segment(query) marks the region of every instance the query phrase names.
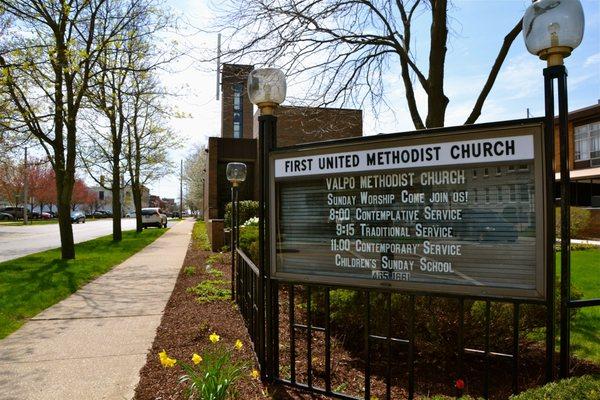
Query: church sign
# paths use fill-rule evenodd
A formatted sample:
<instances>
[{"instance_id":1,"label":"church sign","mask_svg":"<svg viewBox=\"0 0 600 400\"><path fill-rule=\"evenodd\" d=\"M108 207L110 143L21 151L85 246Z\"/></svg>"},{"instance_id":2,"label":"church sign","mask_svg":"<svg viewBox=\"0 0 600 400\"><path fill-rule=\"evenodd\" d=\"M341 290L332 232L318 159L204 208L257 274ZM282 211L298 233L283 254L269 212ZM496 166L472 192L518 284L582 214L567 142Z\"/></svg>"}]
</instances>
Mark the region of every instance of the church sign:
<instances>
[{"instance_id":1,"label":"church sign","mask_svg":"<svg viewBox=\"0 0 600 400\"><path fill-rule=\"evenodd\" d=\"M545 295L545 245L546 213L543 128L540 123L526 125L446 131L432 134L384 135L278 150L271 153L271 277L292 281L492 297L543 299Z\"/></svg>"}]
</instances>

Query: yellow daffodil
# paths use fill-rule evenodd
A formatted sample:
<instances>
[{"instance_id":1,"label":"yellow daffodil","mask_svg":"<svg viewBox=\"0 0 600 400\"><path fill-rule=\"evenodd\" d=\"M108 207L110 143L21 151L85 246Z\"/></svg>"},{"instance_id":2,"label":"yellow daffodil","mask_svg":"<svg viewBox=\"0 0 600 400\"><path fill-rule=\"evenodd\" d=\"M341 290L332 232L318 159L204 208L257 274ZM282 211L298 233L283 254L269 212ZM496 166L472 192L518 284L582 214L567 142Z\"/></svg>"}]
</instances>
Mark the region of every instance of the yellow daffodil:
<instances>
[{"instance_id":1,"label":"yellow daffodil","mask_svg":"<svg viewBox=\"0 0 600 400\"><path fill-rule=\"evenodd\" d=\"M215 343L219 341L220 340L220 336L215 333L211 333L213 334L209 335L209 340L213 343Z\"/></svg>"},{"instance_id":2,"label":"yellow daffodil","mask_svg":"<svg viewBox=\"0 0 600 400\"><path fill-rule=\"evenodd\" d=\"M163 350L163 351L159 353L159 357L161 365L163 365L165 367L172 367L176 364L177 360L169 357L168 356L165 350Z\"/></svg>"},{"instance_id":3,"label":"yellow daffodil","mask_svg":"<svg viewBox=\"0 0 600 400\"><path fill-rule=\"evenodd\" d=\"M250 374L250 376L254 379L258 379L260 376L260 372L257 370L255 369L254 368Z\"/></svg>"},{"instance_id":4,"label":"yellow daffodil","mask_svg":"<svg viewBox=\"0 0 600 400\"><path fill-rule=\"evenodd\" d=\"M236 340L234 347L237 350L241 350L243 346L243 345L242 341L238 339L239 340Z\"/></svg>"},{"instance_id":5,"label":"yellow daffodil","mask_svg":"<svg viewBox=\"0 0 600 400\"><path fill-rule=\"evenodd\" d=\"M195 353L194 353L192 357L192 360L195 365L199 364L202 360L203 360L201 356Z\"/></svg>"}]
</instances>

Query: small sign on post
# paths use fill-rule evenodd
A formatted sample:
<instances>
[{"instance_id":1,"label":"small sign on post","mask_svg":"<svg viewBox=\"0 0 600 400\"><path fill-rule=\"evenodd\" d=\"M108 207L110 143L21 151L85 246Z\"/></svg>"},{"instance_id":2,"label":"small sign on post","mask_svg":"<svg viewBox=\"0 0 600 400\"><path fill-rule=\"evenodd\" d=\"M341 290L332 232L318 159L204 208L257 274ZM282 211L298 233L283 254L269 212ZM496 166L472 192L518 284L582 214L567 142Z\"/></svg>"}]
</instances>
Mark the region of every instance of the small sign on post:
<instances>
[{"instance_id":1,"label":"small sign on post","mask_svg":"<svg viewBox=\"0 0 600 400\"><path fill-rule=\"evenodd\" d=\"M383 135L272 152L271 233L271 276L276 279L349 286L389 288L404 290L490 297L543 300L545 296L545 230L549 229L544 220L546 207L545 185L543 129L540 123L489 128L461 128L436 134Z\"/></svg>"}]
</instances>

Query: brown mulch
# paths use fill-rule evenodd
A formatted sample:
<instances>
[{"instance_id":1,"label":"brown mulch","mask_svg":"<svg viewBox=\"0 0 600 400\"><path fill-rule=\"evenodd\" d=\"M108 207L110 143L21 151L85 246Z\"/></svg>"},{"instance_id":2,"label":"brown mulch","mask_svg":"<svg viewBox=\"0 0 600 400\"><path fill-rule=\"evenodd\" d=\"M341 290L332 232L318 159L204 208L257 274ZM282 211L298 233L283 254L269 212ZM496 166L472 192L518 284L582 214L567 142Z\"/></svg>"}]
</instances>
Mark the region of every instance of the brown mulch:
<instances>
[{"instance_id":1,"label":"brown mulch","mask_svg":"<svg viewBox=\"0 0 600 400\"><path fill-rule=\"evenodd\" d=\"M189 361L193 353L201 354L212 345L207 338L213 332L220 336L220 344L232 346L239 338L244 344L243 350L235 353L238 358L243 359L257 367L254 354L248 333L236 305L231 300L200 303L196 300L194 294L188 293L187 289L206 279L230 281L230 254L223 253L222 262L213 263L213 268L223 272L223 276L216 278L205 271L206 258L214 253L199 250L195 244L191 243L171 296L167 304L159 327L145 365L140 372L140 379L136 389L134 400L155 400L184 399L185 386L179 383L179 377L183 374L180 368L164 368L159 362L158 353L164 349L170 357ZM236 388L239 399L249 400L260 399L309 399L320 398L297 392L288 388L268 387L259 381L247 376L237 383ZM195 272L192 276L185 273L185 267L195 266Z\"/></svg>"},{"instance_id":2,"label":"brown mulch","mask_svg":"<svg viewBox=\"0 0 600 400\"><path fill-rule=\"evenodd\" d=\"M184 399L185 386L178 381L183 372L179 367L165 368L159 364L158 353L164 349L170 357L189 361L193 353L201 354L212 345L207 338L211 333L216 332L221 338L220 344L232 346L236 339L241 339L245 347L235 355L257 367L252 345L242 318L235 304L230 299L200 303L187 289L204 280L222 280L230 282L230 255L224 252L219 262L213 263L213 268L223 272L223 277L216 278L205 271L206 258L215 253L199 250L195 243L191 243L171 297L168 302L146 363L140 372L140 380L135 392L135 400L151 400ZM343 343L344 335L334 331L331 338L331 389L360 397L364 396L364 376L365 357L363 349L353 349ZM453 388L455 366L442 366L418 358L415 364L416 391L418 395L443 394L452 396L456 394ZM236 384L238 398L246 400L263 399L324 399L327 397L314 395L281 385L266 385L247 376ZM520 354L520 390L543 383L544 351L534 346ZM290 379L290 340L287 287L282 286L280 292L280 376L284 379ZM510 362L491 362L490 389L492 399L507 399L511 388ZM325 384L325 332L313 331L311 337L313 377L313 385L323 388ZM398 361L392 367L392 399L402 399L407 397L408 367L404 350L394 347L393 352L398 355ZM296 329L295 366L297 381L305 384L307 380L307 345L306 330ZM481 395L484 365L480 359L466 357L465 363L467 382L466 391L473 395ZM371 395L380 399L386 398L386 380L387 366L384 358L371 360ZM302 309L302 293L296 291L296 323L306 324L306 308ZM576 375L593 372L600 373L598 366L575 360ZM373 349L372 354L386 354L387 347L381 346ZM195 272L192 276L184 273L186 267L195 267Z\"/></svg>"}]
</instances>

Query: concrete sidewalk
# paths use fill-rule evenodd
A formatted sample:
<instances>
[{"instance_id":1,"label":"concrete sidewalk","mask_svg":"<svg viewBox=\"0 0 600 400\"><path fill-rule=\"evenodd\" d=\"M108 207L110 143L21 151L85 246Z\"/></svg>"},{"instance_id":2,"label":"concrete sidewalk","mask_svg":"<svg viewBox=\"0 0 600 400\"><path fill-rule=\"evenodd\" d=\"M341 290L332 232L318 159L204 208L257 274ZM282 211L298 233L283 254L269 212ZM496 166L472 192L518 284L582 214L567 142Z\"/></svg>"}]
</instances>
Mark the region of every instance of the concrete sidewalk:
<instances>
[{"instance_id":1,"label":"concrete sidewalk","mask_svg":"<svg viewBox=\"0 0 600 400\"><path fill-rule=\"evenodd\" d=\"M176 225L156 241L109 272L88 284L66 299L40 313L16 332L0 341L0 400L31 399L80 399L84 400L101 399L132 399L141 367L145 364L147 351L151 346L165 306L173 289L179 271L182 266L188 246L193 225L193 220L184 220Z\"/></svg>"}]
</instances>

